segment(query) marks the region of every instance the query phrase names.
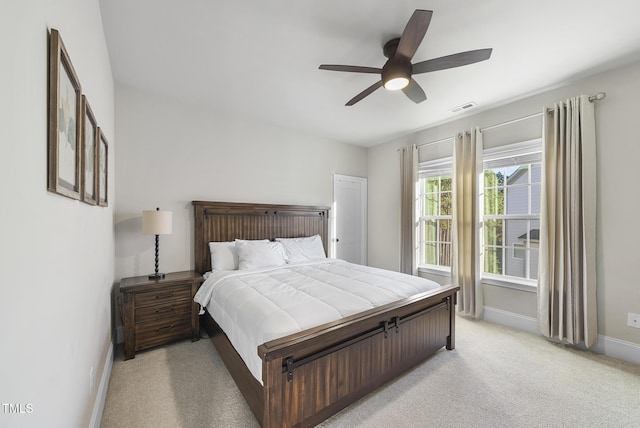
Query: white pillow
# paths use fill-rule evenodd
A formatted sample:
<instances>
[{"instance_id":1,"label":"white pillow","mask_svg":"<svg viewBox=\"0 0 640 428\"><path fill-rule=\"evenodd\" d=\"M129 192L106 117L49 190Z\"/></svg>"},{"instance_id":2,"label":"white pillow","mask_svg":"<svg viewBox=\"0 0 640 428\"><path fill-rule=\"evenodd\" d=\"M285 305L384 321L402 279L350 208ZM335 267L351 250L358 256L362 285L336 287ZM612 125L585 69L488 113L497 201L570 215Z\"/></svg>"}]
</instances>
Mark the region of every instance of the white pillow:
<instances>
[{"instance_id":1,"label":"white pillow","mask_svg":"<svg viewBox=\"0 0 640 428\"><path fill-rule=\"evenodd\" d=\"M251 243L266 242L270 242L270 240L269 239L251 240L239 239L235 239L235 243Z\"/></svg>"},{"instance_id":2,"label":"white pillow","mask_svg":"<svg viewBox=\"0 0 640 428\"><path fill-rule=\"evenodd\" d=\"M236 250L238 257L238 268L241 270L254 269L263 267L278 266L283 265L287 263L287 258L282 244L278 242L248 242L236 241Z\"/></svg>"},{"instance_id":3,"label":"white pillow","mask_svg":"<svg viewBox=\"0 0 640 428\"><path fill-rule=\"evenodd\" d=\"M318 235L313 235L315 236L296 238L276 238L276 241L282 243L289 263L294 263L312 260L325 259L326 257L323 246L321 237Z\"/></svg>"},{"instance_id":4,"label":"white pillow","mask_svg":"<svg viewBox=\"0 0 640 428\"><path fill-rule=\"evenodd\" d=\"M211 264L212 270L238 270L238 258L235 247L235 241L231 241L229 242L210 242L209 245L211 256Z\"/></svg>"},{"instance_id":5,"label":"white pillow","mask_svg":"<svg viewBox=\"0 0 640 428\"><path fill-rule=\"evenodd\" d=\"M247 240L236 240L235 241L223 242L210 242L209 245L211 256L211 262L212 270L238 270L238 257L235 246L236 242L269 242L268 239L251 241Z\"/></svg>"}]
</instances>

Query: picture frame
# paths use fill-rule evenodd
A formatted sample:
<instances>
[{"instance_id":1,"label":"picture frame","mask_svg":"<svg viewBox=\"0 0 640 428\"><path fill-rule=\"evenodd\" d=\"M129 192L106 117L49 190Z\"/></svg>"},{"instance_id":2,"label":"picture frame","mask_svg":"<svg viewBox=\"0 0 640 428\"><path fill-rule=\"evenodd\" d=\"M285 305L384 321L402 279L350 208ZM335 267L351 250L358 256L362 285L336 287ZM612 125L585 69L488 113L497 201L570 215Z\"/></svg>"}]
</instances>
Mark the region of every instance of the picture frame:
<instances>
[{"instance_id":1,"label":"picture frame","mask_svg":"<svg viewBox=\"0 0 640 428\"><path fill-rule=\"evenodd\" d=\"M99 137L97 121L89 104L86 96L82 94L82 147L81 154L82 158L81 189L82 201L91 205L97 205L98 199L97 193L98 185L97 163L98 149L97 151Z\"/></svg>"},{"instance_id":2,"label":"picture frame","mask_svg":"<svg viewBox=\"0 0 640 428\"><path fill-rule=\"evenodd\" d=\"M81 199L81 133L82 111L81 86L59 32L51 28L49 47L49 122L47 187L49 191L74 199Z\"/></svg>"},{"instance_id":3,"label":"picture frame","mask_svg":"<svg viewBox=\"0 0 640 428\"><path fill-rule=\"evenodd\" d=\"M98 141L97 160L96 164L97 166L98 181L97 190L97 202L99 206L106 207L108 206L108 143L102 130L99 126L98 131L99 137Z\"/></svg>"}]
</instances>

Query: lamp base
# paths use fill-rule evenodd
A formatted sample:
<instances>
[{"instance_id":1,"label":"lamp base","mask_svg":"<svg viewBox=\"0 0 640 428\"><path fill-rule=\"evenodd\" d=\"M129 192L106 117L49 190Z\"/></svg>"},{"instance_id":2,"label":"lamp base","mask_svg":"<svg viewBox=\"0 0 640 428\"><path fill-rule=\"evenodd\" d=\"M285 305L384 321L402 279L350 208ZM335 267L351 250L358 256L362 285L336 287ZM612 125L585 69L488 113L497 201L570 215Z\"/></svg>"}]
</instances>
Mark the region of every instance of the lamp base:
<instances>
[{"instance_id":1,"label":"lamp base","mask_svg":"<svg viewBox=\"0 0 640 428\"><path fill-rule=\"evenodd\" d=\"M160 280L165 278L165 274L163 273L158 273L154 274L151 274L147 277L151 280Z\"/></svg>"}]
</instances>

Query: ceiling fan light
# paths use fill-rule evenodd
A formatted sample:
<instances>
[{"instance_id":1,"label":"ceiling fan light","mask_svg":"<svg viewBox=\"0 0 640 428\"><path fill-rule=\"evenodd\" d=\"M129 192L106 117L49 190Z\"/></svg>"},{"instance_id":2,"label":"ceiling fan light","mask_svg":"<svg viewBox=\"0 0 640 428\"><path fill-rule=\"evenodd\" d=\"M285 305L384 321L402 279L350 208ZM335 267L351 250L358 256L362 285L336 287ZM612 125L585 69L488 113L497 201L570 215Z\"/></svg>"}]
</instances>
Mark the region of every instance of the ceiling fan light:
<instances>
[{"instance_id":1,"label":"ceiling fan light","mask_svg":"<svg viewBox=\"0 0 640 428\"><path fill-rule=\"evenodd\" d=\"M408 86L411 80L412 66L407 58L400 56L395 56L386 62L381 73L381 78L384 88L388 90L399 90Z\"/></svg>"},{"instance_id":2,"label":"ceiling fan light","mask_svg":"<svg viewBox=\"0 0 640 428\"><path fill-rule=\"evenodd\" d=\"M384 82L384 88L388 90L399 90L405 88L409 83L409 78L408 78L404 76L399 76L391 78Z\"/></svg>"}]
</instances>

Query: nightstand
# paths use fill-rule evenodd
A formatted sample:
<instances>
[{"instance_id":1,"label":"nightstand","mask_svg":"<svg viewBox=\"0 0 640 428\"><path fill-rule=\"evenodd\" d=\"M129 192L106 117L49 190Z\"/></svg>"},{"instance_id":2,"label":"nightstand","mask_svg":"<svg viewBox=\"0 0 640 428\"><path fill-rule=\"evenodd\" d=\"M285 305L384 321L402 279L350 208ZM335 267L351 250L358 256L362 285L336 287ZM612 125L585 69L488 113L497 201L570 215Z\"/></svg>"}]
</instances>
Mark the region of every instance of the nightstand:
<instances>
[{"instance_id":1,"label":"nightstand","mask_svg":"<svg viewBox=\"0 0 640 428\"><path fill-rule=\"evenodd\" d=\"M120 283L121 303L121 311L124 333L124 360L133 359L137 351L164 344L180 339L190 338L194 341L199 340L199 329L198 304L194 302L193 298L203 279L201 275L194 271L185 271L166 274L165 278L160 280L151 280L146 276L123 278Z\"/></svg>"}]
</instances>

